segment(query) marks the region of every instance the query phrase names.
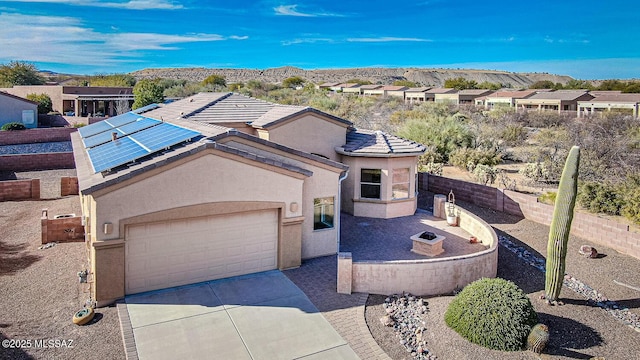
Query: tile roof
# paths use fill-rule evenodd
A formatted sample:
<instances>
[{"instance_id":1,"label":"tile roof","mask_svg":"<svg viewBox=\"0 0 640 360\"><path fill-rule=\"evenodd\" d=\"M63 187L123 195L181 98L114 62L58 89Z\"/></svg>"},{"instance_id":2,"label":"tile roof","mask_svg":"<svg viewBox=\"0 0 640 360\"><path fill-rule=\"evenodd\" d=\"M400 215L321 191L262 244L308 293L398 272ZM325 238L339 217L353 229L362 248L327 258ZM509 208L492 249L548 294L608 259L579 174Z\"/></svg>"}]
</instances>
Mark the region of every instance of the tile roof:
<instances>
[{"instance_id":1,"label":"tile roof","mask_svg":"<svg viewBox=\"0 0 640 360\"><path fill-rule=\"evenodd\" d=\"M310 107L277 105L276 106L264 114L255 121L251 122L250 125L255 128L266 128L285 121L296 115L308 112L311 112L326 117L343 124L350 126L353 124L349 121Z\"/></svg>"},{"instance_id":2,"label":"tile roof","mask_svg":"<svg viewBox=\"0 0 640 360\"><path fill-rule=\"evenodd\" d=\"M455 89L451 88L432 88L424 92L427 92L425 93L440 94L447 93L451 93L455 92Z\"/></svg>"},{"instance_id":3,"label":"tile roof","mask_svg":"<svg viewBox=\"0 0 640 360\"><path fill-rule=\"evenodd\" d=\"M551 92L547 92L537 93L526 99L559 100L570 101L575 100L588 93L585 91L555 91Z\"/></svg>"},{"instance_id":4,"label":"tile roof","mask_svg":"<svg viewBox=\"0 0 640 360\"><path fill-rule=\"evenodd\" d=\"M524 90L520 91L497 91L496 93L488 95L487 97L496 98L496 97L517 98L525 98L534 94L538 91L535 90Z\"/></svg>"},{"instance_id":5,"label":"tile roof","mask_svg":"<svg viewBox=\"0 0 640 360\"><path fill-rule=\"evenodd\" d=\"M355 129L347 133L347 141L345 145L336 149L339 153L354 156L376 156L411 155L416 155L424 153L426 149L424 145L380 131L375 131Z\"/></svg>"},{"instance_id":6,"label":"tile roof","mask_svg":"<svg viewBox=\"0 0 640 360\"><path fill-rule=\"evenodd\" d=\"M373 90L377 89L382 88L382 85L370 84L366 85L362 85L361 84L360 89L367 90Z\"/></svg>"},{"instance_id":7,"label":"tile roof","mask_svg":"<svg viewBox=\"0 0 640 360\"><path fill-rule=\"evenodd\" d=\"M459 93L461 95L478 95L478 96L490 94L490 93L494 92L493 90L483 89L462 89L464 90L460 90Z\"/></svg>"},{"instance_id":8,"label":"tile roof","mask_svg":"<svg viewBox=\"0 0 640 360\"><path fill-rule=\"evenodd\" d=\"M410 88L404 91L407 92L424 92L432 88L430 87L413 87L415 88Z\"/></svg>"},{"instance_id":9,"label":"tile roof","mask_svg":"<svg viewBox=\"0 0 640 360\"><path fill-rule=\"evenodd\" d=\"M163 104L158 108L144 113L145 116L160 120L164 120L168 121L174 119L181 118L185 115L203 108L214 103L224 97L229 95L231 93L224 93L202 92L183 99L172 102L168 104Z\"/></svg>"},{"instance_id":10,"label":"tile roof","mask_svg":"<svg viewBox=\"0 0 640 360\"><path fill-rule=\"evenodd\" d=\"M634 93L612 93L608 94L600 95L590 100L586 100L586 102L617 102L636 103L640 103L640 94Z\"/></svg>"},{"instance_id":11,"label":"tile roof","mask_svg":"<svg viewBox=\"0 0 640 360\"><path fill-rule=\"evenodd\" d=\"M408 87L404 86L397 86L389 85L387 86L383 86L383 90L392 91L399 91L408 89Z\"/></svg>"}]
</instances>

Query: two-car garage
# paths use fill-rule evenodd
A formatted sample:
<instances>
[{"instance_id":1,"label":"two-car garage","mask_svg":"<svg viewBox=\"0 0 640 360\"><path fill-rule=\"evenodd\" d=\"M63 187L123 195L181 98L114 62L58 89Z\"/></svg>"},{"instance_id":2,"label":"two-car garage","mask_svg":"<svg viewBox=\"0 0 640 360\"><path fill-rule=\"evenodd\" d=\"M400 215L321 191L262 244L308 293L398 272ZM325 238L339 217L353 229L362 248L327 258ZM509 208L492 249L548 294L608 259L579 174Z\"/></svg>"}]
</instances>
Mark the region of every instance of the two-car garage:
<instances>
[{"instance_id":1,"label":"two-car garage","mask_svg":"<svg viewBox=\"0 0 640 360\"><path fill-rule=\"evenodd\" d=\"M211 216L193 217L167 221L126 225L125 236L125 293L130 294L188 284L275 269L277 268L278 233L279 229L278 209L263 210Z\"/></svg>"}]
</instances>

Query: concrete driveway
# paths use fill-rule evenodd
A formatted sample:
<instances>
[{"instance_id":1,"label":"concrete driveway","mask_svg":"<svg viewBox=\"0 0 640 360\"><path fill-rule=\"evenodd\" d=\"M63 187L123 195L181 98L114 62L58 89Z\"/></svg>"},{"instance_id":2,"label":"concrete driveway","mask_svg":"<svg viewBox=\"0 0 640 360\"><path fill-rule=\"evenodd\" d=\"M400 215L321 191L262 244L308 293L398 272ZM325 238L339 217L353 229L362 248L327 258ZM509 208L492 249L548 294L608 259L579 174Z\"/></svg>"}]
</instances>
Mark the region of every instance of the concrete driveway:
<instances>
[{"instance_id":1,"label":"concrete driveway","mask_svg":"<svg viewBox=\"0 0 640 360\"><path fill-rule=\"evenodd\" d=\"M126 312L121 318L127 352L130 357L137 355L140 359L174 359L178 358L211 359L359 359L347 343L331 326L301 290L279 271L269 271L261 273L207 282L133 295L126 297Z\"/></svg>"}]
</instances>

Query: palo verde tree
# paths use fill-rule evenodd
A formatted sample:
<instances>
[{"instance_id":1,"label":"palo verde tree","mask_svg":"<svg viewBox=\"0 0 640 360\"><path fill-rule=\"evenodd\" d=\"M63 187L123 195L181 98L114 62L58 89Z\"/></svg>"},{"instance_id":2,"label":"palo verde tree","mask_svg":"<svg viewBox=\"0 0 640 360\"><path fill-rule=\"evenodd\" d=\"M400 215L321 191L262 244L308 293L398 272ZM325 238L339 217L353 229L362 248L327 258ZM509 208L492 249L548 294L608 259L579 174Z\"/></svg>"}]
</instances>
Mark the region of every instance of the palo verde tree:
<instances>
[{"instance_id":1,"label":"palo verde tree","mask_svg":"<svg viewBox=\"0 0 640 360\"><path fill-rule=\"evenodd\" d=\"M211 88L215 90L217 90L226 87L226 81L223 75L213 74L205 78L202 82L202 86L207 88Z\"/></svg>"},{"instance_id":2,"label":"palo verde tree","mask_svg":"<svg viewBox=\"0 0 640 360\"><path fill-rule=\"evenodd\" d=\"M558 300L562 286L565 273L565 264L567 251L567 247L577 196L578 171L580 156L580 148L574 145L569 152L561 178L555 203L547 248L547 253L545 283L545 299L548 304L561 304Z\"/></svg>"},{"instance_id":3,"label":"palo verde tree","mask_svg":"<svg viewBox=\"0 0 640 360\"><path fill-rule=\"evenodd\" d=\"M30 63L19 61L13 61L0 66L0 85L4 86L25 85L41 85L45 83L44 79L38 72L38 71L34 65Z\"/></svg>"},{"instance_id":4,"label":"palo verde tree","mask_svg":"<svg viewBox=\"0 0 640 360\"><path fill-rule=\"evenodd\" d=\"M304 79L298 76L294 76L283 80L282 85L283 87L288 88L294 88L294 89L303 85L305 81Z\"/></svg>"},{"instance_id":5,"label":"palo verde tree","mask_svg":"<svg viewBox=\"0 0 640 360\"><path fill-rule=\"evenodd\" d=\"M134 102L132 105L132 109L136 109L141 107L155 103L162 103L164 100L163 91L164 89L154 80L144 79L137 82L133 89L134 98L135 98Z\"/></svg>"}]
</instances>

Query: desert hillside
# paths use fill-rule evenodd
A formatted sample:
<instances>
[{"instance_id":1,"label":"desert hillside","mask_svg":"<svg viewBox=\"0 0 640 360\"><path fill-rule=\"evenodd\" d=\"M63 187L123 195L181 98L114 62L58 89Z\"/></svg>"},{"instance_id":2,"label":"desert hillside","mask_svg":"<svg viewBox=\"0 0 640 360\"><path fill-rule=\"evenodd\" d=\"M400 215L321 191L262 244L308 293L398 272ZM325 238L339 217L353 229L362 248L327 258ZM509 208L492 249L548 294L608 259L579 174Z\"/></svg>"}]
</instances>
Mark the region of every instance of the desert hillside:
<instances>
[{"instance_id":1,"label":"desert hillside","mask_svg":"<svg viewBox=\"0 0 640 360\"><path fill-rule=\"evenodd\" d=\"M373 83L390 84L397 80L408 80L426 86L443 86L446 79L461 77L480 83L484 82L499 83L516 88L525 87L537 81L546 80L564 84L573 78L567 76L544 73L515 73L502 71L463 69L392 68L360 68L338 69L306 70L294 67L282 67L262 70L258 69L222 69L200 68L167 68L145 69L130 73L138 79L155 78L183 79L191 81L200 81L213 74L223 75L228 83L243 82L255 80L273 83L278 83L289 77L298 76L317 84L325 82L342 82L356 78L370 81Z\"/></svg>"}]
</instances>

